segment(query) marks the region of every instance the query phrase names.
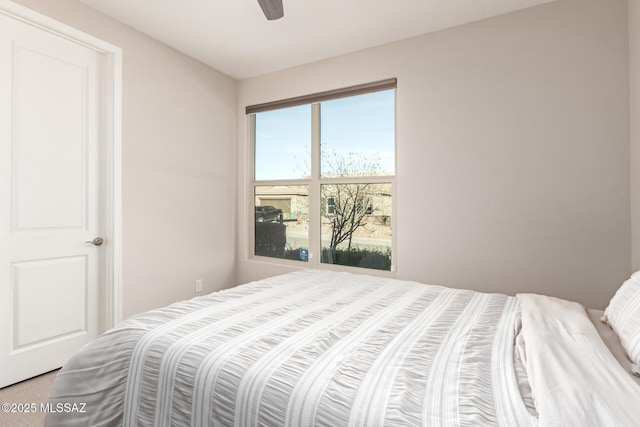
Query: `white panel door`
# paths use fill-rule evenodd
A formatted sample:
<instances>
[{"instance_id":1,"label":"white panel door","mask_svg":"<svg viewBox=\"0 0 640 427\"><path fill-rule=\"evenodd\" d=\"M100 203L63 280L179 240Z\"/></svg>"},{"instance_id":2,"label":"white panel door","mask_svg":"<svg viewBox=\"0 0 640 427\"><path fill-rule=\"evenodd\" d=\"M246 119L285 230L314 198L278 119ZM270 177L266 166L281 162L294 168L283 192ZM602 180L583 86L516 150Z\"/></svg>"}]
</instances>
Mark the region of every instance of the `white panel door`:
<instances>
[{"instance_id":1,"label":"white panel door","mask_svg":"<svg viewBox=\"0 0 640 427\"><path fill-rule=\"evenodd\" d=\"M101 289L105 268L105 249L109 241L100 246L86 242L104 234L104 187L100 143L102 136L101 103L104 60L99 52L75 41L21 21L0 14L0 387L61 367L79 348L96 337L100 330Z\"/></svg>"}]
</instances>

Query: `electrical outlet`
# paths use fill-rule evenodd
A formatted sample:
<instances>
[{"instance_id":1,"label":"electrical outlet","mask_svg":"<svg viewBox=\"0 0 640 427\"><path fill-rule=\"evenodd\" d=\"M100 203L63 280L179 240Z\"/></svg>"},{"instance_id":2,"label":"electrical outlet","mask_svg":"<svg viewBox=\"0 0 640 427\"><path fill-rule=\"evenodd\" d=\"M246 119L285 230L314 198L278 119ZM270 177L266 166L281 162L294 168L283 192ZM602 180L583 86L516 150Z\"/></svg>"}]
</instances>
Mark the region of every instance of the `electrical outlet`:
<instances>
[{"instance_id":1,"label":"electrical outlet","mask_svg":"<svg viewBox=\"0 0 640 427\"><path fill-rule=\"evenodd\" d=\"M195 293L199 293L202 292L203 288L203 279L196 279L195 284Z\"/></svg>"}]
</instances>

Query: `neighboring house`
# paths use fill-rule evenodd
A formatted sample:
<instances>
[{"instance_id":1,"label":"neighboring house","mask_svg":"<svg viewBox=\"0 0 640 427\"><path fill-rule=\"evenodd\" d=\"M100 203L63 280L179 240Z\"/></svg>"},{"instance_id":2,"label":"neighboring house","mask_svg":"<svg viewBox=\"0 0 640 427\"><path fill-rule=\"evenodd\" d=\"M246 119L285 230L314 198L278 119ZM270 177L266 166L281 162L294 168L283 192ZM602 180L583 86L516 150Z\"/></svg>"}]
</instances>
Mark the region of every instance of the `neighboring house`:
<instances>
[{"instance_id":1,"label":"neighboring house","mask_svg":"<svg viewBox=\"0 0 640 427\"><path fill-rule=\"evenodd\" d=\"M303 222L307 221L308 201L308 195L304 186L260 186L256 192L255 197L255 206L271 206L282 210L284 220ZM387 225L390 221L392 204L391 195L382 193L372 195L370 205L367 213L370 214L371 219L379 223ZM331 197L327 197L325 201L324 214L329 215L333 214L332 210L332 206L335 202Z\"/></svg>"},{"instance_id":2,"label":"neighboring house","mask_svg":"<svg viewBox=\"0 0 640 427\"><path fill-rule=\"evenodd\" d=\"M306 220L306 215L308 203L308 195L304 186L260 186L255 195L255 206L270 206L282 210L284 220Z\"/></svg>"}]
</instances>

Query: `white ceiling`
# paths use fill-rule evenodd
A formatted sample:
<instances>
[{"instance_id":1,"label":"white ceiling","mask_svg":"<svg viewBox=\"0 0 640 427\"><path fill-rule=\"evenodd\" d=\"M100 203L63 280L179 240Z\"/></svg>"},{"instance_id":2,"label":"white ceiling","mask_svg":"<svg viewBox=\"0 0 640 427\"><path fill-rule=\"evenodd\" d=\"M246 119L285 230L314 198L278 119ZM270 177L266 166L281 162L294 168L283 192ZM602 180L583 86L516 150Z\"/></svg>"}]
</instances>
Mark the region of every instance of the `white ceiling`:
<instances>
[{"instance_id":1,"label":"white ceiling","mask_svg":"<svg viewBox=\"0 0 640 427\"><path fill-rule=\"evenodd\" d=\"M285 17L275 21L266 21L257 0L80 0L84 3L142 32L235 78L242 79L371 47L549 2L555 0L284 0Z\"/></svg>"}]
</instances>

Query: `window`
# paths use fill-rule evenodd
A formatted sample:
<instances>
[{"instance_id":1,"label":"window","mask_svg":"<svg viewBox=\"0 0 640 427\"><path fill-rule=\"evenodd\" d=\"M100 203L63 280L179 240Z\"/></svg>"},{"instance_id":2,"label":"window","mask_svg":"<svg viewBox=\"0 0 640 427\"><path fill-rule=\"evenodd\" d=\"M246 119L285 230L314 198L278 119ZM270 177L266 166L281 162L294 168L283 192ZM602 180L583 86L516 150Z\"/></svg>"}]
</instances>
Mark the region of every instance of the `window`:
<instances>
[{"instance_id":1,"label":"window","mask_svg":"<svg viewBox=\"0 0 640 427\"><path fill-rule=\"evenodd\" d=\"M392 219L394 215L393 195L395 183L395 79L340 90L261 105L246 108L250 125L253 166L251 209L255 212L251 245L253 255L303 262L314 266L331 264L393 271L393 246Z\"/></svg>"},{"instance_id":2,"label":"window","mask_svg":"<svg viewBox=\"0 0 640 427\"><path fill-rule=\"evenodd\" d=\"M327 210L327 214L335 214L335 197L329 196L326 197Z\"/></svg>"}]
</instances>

